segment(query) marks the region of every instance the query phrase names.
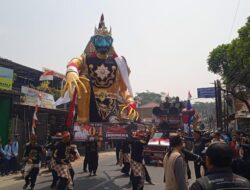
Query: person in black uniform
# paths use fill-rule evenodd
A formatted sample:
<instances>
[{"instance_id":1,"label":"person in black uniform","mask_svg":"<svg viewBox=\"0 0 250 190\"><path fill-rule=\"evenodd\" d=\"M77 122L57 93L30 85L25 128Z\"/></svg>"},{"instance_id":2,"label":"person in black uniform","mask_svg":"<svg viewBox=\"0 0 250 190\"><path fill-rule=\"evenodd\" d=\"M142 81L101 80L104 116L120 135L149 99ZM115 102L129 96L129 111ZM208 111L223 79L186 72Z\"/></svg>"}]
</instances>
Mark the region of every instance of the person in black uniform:
<instances>
[{"instance_id":1,"label":"person in black uniform","mask_svg":"<svg viewBox=\"0 0 250 190\"><path fill-rule=\"evenodd\" d=\"M116 161L117 159L116 165L120 164L119 163L119 156L122 146L122 141L120 140L115 140L114 143L115 143L116 153Z\"/></svg>"},{"instance_id":2,"label":"person in black uniform","mask_svg":"<svg viewBox=\"0 0 250 190\"><path fill-rule=\"evenodd\" d=\"M72 148L70 142L71 137L69 132L66 131L62 133L62 141L61 141L56 145L55 150L53 154L53 158L55 159L56 163L55 170L57 171L58 179L59 177L59 182L57 188L57 190L65 190L70 187L70 189L73 185L73 182L74 172L70 163L76 155L76 152L72 151Z\"/></svg>"},{"instance_id":3,"label":"person in black uniform","mask_svg":"<svg viewBox=\"0 0 250 190\"><path fill-rule=\"evenodd\" d=\"M195 130L193 134L193 137L185 137L185 140L188 141L193 141L194 145L193 146L193 153L200 156L201 157L203 156L203 152L205 148L206 143L207 143L212 139L210 138L206 138L201 136L201 131L199 130ZM194 162L195 175L197 179L198 178L201 177L200 168L201 170L201 162Z\"/></svg>"},{"instance_id":4,"label":"person in black uniform","mask_svg":"<svg viewBox=\"0 0 250 190\"><path fill-rule=\"evenodd\" d=\"M198 165L202 165L203 163L203 162L202 158L198 155L195 154L184 147L182 150L182 153L185 161L187 165L187 173L188 179L191 179L191 172L190 168L188 164L188 161L195 161L193 162L200 164Z\"/></svg>"},{"instance_id":5,"label":"person in black uniform","mask_svg":"<svg viewBox=\"0 0 250 190\"><path fill-rule=\"evenodd\" d=\"M85 156L84 154L85 158L84 156L83 168L83 172L87 172L88 160L87 161L88 157L86 149L88 142L84 142L84 144L83 144L85 147Z\"/></svg>"},{"instance_id":6,"label":"person in black uniform","mask_svg":"<svg viewBox=\"0 0 250 190\"><path fill-rule=\"evenodd\" d=\"M122 145L120 153L120 164L121 166L123 162L124 167L121 170L121 172L128 176L129 175L130 167L130 161L129 157L130 149L129 145L128 140L124 140L123 142L122 140Z\"/></svg>"},{"instance_id":7,"label":"person in black uniform","mask_svg":"<svg viewBox=\"0 0 250 190\"><path fill-rule=\"evenodd\" d=\"M131 144L131 172L132 190L143 190L144 186L145 170L143 164L143 149L144 147L147 143L148 142L144 140L145 137L143 132L141 131L137 131L134 135L134 139L132 139Z\"/></svg>"},{"instance_id":8,"label":"person in black uniform","mask_svg":"<svg viewBox=\"0 0 250 190\"><path fill-rule=\"evenodd\" d=\"M57 174L56 167L56 162L53 156L54 153L58 143L61 141L58 141L62 139L62 135L61 133L57 133L53 140L52 139L51 150L52 152L50 164L51 166L52 179L52 183L50 187L52 188L56 187L58 179L59 179Z\"/></svg>"},{"instance_id":9,"label":"person in black uniform","mask_svg":"<svg viewBox=\"0 0 250 190\"><path fill-rule=\"evenodd\" d=\"M42 148L37 142L37 136L33 134L32 134L30 138L30 142L26 144L24 152L23 160L26 164L26 168L29 165L30 170L26 171L25 178L25 184L22 189L26 189L30 184L30 189L33 190L34 188L38 173L39 173L39 167L41 159L41 156L43 152Z\"/></svg>"},{"instance_id":10,"label":"person in black uniform","mask_svg":"<svg viewBox=\"0 0 250 190\"><path fill-rule=\"evenodd\" d=\"M86 148L88 164L89 174L89 176L92 176L93 173L93 176L96 176L96 172L98 167L98 147L96 139L93 137L91 137L90 140L91 141L87 143Z\"/></svg>"},{"instance_id":11,"label":"person in black uniform","mask_svg":"<svg viewBox=\"0 0 250 190\"><path fill-rule=\"evenodd\" d=\"M233 154L230 148L227 144L221 142L217 142L212 144L211 144L206 151L206 165L208 170L205 176L198 179L192 185L190 189L191 190L217 190L221 189L225 190L230 189L237 190L250 189L250 183L247 179L237 175L232 172L231 165Z\"/></svg>"}]
</instances>

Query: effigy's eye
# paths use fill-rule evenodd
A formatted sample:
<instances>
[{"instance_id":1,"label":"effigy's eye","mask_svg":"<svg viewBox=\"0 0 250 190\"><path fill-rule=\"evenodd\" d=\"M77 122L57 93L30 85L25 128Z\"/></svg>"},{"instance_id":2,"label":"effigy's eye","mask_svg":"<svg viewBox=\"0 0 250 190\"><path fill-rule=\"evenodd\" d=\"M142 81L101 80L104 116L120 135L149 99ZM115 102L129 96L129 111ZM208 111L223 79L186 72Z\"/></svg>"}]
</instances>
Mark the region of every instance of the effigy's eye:
<instances>
[{"instance_id":1,"label":"effigy's eye","mask_svg":"<svg viewBox=\"0 0 250 190\"><path fill-rule=\"evenodd\" d=\"M105 39L107 42L108 43L111 45L113 41L112 37L108 36L106 36Z\"/></svg>"}]
</instances>

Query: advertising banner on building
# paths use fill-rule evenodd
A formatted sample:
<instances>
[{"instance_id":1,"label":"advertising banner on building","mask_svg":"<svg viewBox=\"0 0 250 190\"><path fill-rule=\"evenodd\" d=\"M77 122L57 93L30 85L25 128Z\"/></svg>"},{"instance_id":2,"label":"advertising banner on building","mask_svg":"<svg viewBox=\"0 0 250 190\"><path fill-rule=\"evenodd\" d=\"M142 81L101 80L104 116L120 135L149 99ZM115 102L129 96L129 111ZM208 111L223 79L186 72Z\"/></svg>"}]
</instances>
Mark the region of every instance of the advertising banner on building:
<instances>
[{"instance_id":1,"label":"advertising banner on building","mask_svg":"<svg viewBox=\"0 0 250 190\"><path fill-rule=\"evenodd\" d=\"M12 90L13 78L13 70L11 69L6 68L2 67L0 67L0 89L5 90Z\"/></svg>"},{"instance_id":2,"label":"advertising banner on building","mask_svg":"<svg viewBox=\"0 0 250 190\"><path fill-rule=\"evenodd\" d=\"M74 140L77 141L87 141L91 139L91 138L95 138L97 140L102 141L103 139L103 124L101 123L84 124L80 124L76 122L74 124Z\"/></svg>"},{"instance_id":3,"label":"advertising banner on building","mask_svg":"<svg viewBox=\"0 0 250 190\"><path fill-rule=\"evenodd\" d=\"M80 124L76 122L75 122L74 127L74 140L77 141L87 141L92 139L90 138L95 138L95 139L100 141L105 140L115 140L117 139L122 140L131 137L132 131L138 130L137 129L137 127L133 125L134 126L127 124L118 124L104 123L100 123Z\"/></svg>"},{"instance_id":4,"label":"advertising banner on building","mask_svg":"<svg viewBox=\"0 0 250 190\"><path fill-rule=\"evenodd\" d=\"M34 106L39 105L40 107L44 108L55 109L55 103L53 95L36 90L25 86L22 86L21 89L22 96L21 97L21 104L29 105ZM38 101L38 100L41 101L38 105Z\"/></svg>"},{"instance_id":5,"label":"advertising banner on building","mask_svg":"<svg viewBox=\"0 0 250 190\"><path fill-rule=\"evenodd\" d=\"M116 124L112 125L106 126L104 132L105 130L105 137L107 140L120 139L126 139L128 138L130 133L131 133L129 126L125 124L126 125L119 124Z\"/></svg>"}]
</instances>

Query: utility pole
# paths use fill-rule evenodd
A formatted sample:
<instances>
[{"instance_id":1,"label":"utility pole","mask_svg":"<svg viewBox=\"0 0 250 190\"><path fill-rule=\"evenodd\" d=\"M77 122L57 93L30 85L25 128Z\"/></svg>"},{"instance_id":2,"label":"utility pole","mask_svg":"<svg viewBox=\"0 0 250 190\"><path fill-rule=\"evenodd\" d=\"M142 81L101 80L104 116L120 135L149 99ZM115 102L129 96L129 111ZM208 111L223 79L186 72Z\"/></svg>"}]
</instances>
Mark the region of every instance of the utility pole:
<instances>
[{"instance_id":1,"label":"utility pole","mask_svg":"<svg viewBox=\"0 0 250 190\"><path fill-rule=\"evenodd\" d=\"M221 130L222 128L222 108L221 93L221 85L219 80L218 80L214 82L215 86L215 94L216 110L216 118L217 124L216 129L217 129Z\"/></svg>"},{"instance_id":2,"label":"utility pole","mask_svg":"<svg viewBox=\"0 0 250 190\"><path fill-rule=\"evenodd\" d=\"M216 114L216 125L215 129L217 129L218 125L218 104L217 91L217 83L218 82L214 81L215 91L215 100Z\"/></svg>"}]
</instances>

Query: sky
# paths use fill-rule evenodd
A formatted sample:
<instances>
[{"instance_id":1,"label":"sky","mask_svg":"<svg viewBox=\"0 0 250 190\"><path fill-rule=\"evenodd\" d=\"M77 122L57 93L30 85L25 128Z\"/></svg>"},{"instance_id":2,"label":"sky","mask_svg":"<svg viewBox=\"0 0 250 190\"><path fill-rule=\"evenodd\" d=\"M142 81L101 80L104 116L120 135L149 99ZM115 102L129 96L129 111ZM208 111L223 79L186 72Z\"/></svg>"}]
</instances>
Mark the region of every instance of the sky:
<instances>
[{"instance_id":1,"label":"sky","mask_svg":"<svg viewBox=\"0 0 250 190\"><path fill-rule=\"evenodd\" d=\"M26 66L41 70L45 67L65 74L67 64L70 59L78 56L82 53L90 38L94 33L94 27L98 25L101 14L104 14L106 27L112 27L112 35L114 39L114 47L118 55L125 57L131 70L130 79L134 93L148 91L159 93L164 92L172 96L178 96L182 99L187 99L189 90L193 98L197 97L197 88L204 87L210 87L215 80L221 78L208 71L207 60L209 53L220 44L229 43L232 39L237 37L237 30L246 23L247 18L250 14L250 0L209 0L205 1L195 0L79 0L0 0L0 56Z\"/></svg>"}]
</instances>

